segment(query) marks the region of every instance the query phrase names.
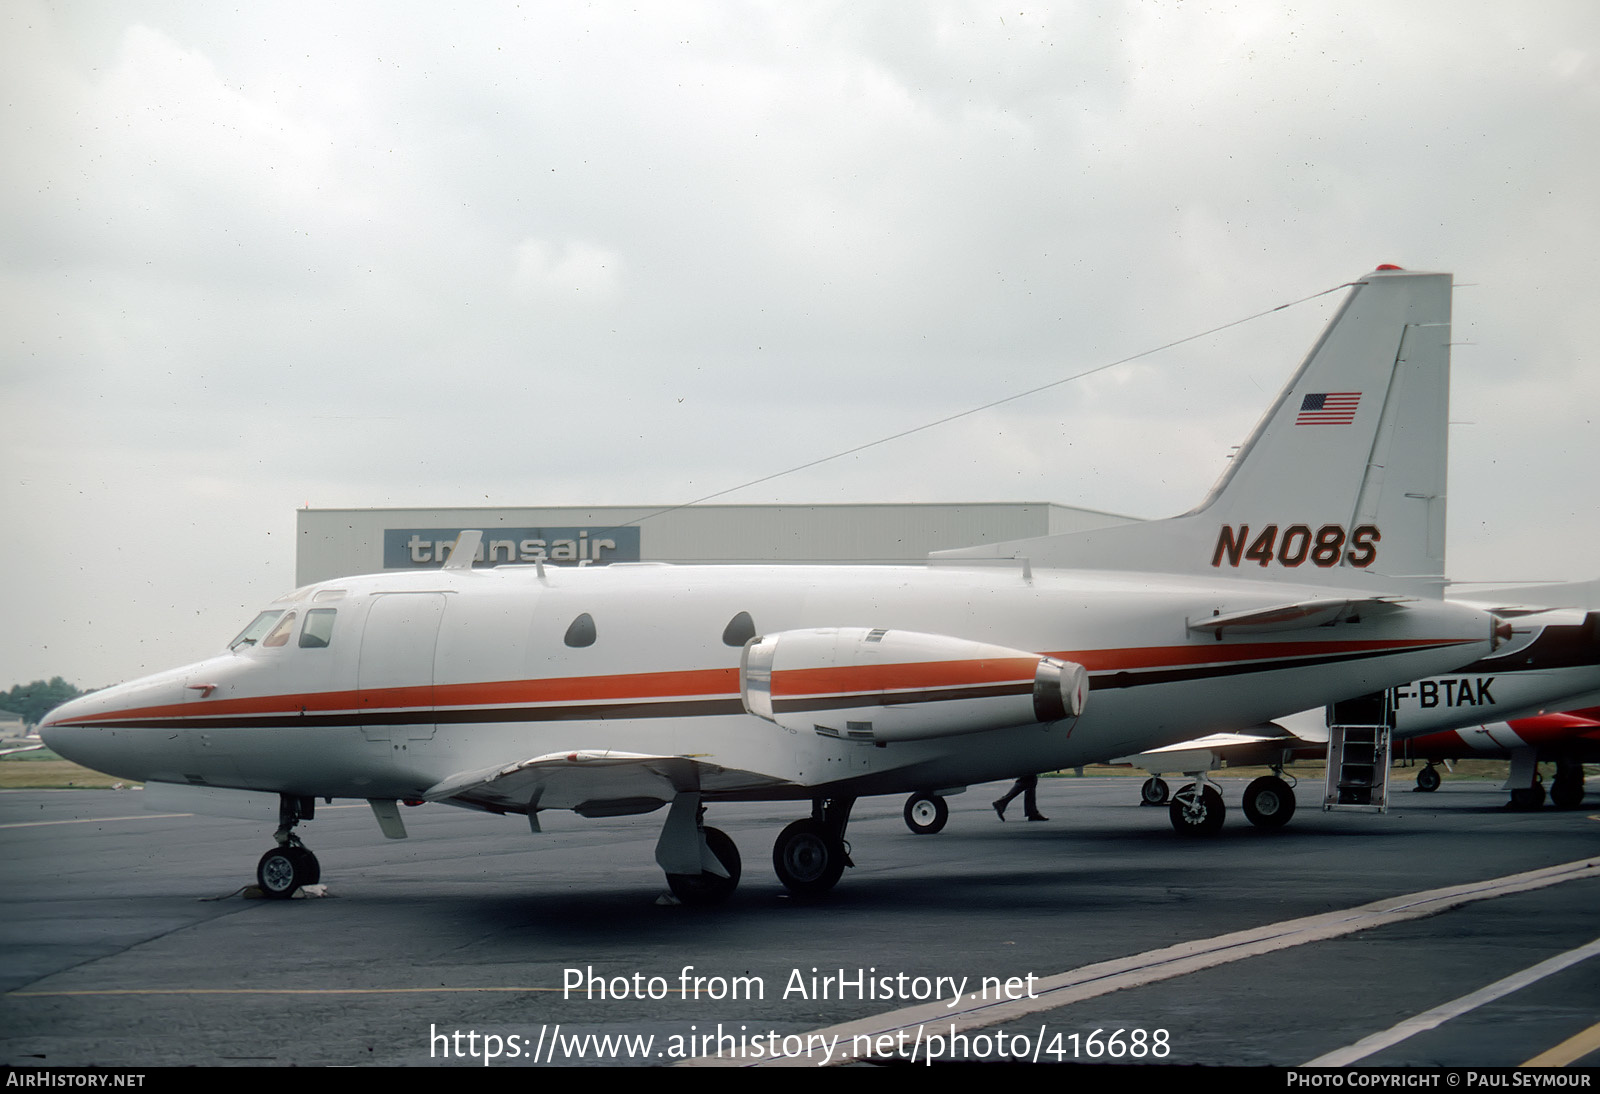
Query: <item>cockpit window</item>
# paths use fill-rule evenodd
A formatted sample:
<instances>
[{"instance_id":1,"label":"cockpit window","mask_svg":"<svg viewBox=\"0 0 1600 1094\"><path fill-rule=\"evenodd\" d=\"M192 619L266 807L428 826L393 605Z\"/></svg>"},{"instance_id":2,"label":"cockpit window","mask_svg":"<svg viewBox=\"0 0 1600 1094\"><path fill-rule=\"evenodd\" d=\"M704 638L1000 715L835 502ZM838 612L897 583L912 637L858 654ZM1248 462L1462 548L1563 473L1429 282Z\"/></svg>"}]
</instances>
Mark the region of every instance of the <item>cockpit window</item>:
<instances>
[{"instance_id":1,"label":"cockpit window","mask_svg":"<svg viewBox=\"0 0 1600 1094\"><path fill-rule=\"evenodd\" d=\"M299 647L304 648L324 648L330 645L336 609L312 609L307 612L307 617L299 639Z\"/></svg>"},{"instance_id":2,"label":"cockpit window","mask_svg":"<svg viewBox=\"0 0 1600 1094\"><path fill-rule=\"evenodd\" d=\"M282 614L282 610L271 610L262 612L228 644L228 649L233 650L243 646L252 646L258 643Z\"/></svg>"},{"instance_id":3,"label":"cockpit window","mask_svg":"<svg viewBox=\"0 0 1600 1094\"><path fill-rule=\"evenodd\" d=\"M262 642L262 648L274 648L286 645L293 628L297 613L291 611L285 614L275 627L270 631Z\"/></svg>"}]
</instances>

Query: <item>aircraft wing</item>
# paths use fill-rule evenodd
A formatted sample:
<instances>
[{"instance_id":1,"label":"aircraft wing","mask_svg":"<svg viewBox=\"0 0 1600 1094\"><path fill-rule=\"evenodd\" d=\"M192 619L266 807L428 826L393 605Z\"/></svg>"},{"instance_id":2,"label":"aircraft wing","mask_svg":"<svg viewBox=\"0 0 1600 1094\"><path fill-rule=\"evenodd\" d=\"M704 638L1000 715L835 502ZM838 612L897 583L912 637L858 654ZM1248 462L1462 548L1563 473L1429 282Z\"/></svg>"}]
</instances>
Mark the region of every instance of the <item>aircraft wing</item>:
<instances>
[{"instance_id":1,"label":"aircraft wing","mask_svg":"<svg viewBox=\"0 0 1600 1094\"><path fill-rule=\"evenodd\" d=\"M758 773L724 767L689 756L650 755L604 750L582 749L540 756L507 765L452 775L429 789L424 798L494 812L524 813L543 808L570 809L586 817L617 816L650 812L672 801L677 794L690 791L746 790L779 786L786 780Z\"/></svg>"},{"instance_id":2,"label":"aircraft wing","mask_svg":"<svg viewBox=\"0 0 1600 1094\"><path fill-rule=\"evenodd\" d=\"M1290 732L1275 722L1240 733L1219 733L1138 754L1116 758L1111 762L1142 768L1153 773L1206 770L1221 767L1225 761L1228 766L1267 765L1285 762L1294 756L1312 758L1324 755L1326 748L1325 741L1307 740Z\"/></svg>"}]
</instances>

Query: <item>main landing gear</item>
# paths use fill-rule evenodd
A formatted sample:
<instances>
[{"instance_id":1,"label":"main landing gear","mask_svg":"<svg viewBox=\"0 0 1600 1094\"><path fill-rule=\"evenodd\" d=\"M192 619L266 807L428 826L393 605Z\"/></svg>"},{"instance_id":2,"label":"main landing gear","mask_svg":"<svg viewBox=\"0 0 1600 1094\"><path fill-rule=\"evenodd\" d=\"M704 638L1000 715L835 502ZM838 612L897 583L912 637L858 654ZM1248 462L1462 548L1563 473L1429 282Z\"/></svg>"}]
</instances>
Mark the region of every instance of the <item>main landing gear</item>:
<instances>
[{"instance_id":1,"label":"main landing gear","mask_svg":"<svg viewBox=\"0 0 1600 1094\"><path fill-rule=\"evenodd\" d=\"M735 892L742 873L741 857L732 839L719 829L703 826L704 811L698 792L684 792L675 796L657 844L656 859L666 874L668 886L682 904L702 906L723 903Z\"/></svg>"},{"instance_id":2,"label":"main landing gear","mask_svg":"<svg viewBox=\"0 0 1600 1094\"><path fill-rule=\"evenodd\" d=\"M1442 778L1433 762L1429 761L1417 774L1415 791L1430 793L1436 791L1442 783Z\"/></svg>"},{"instance_id":3,"label":"main landing gear","mask_svg":"<svg viewBox=\"0 0 1600 1094\"><path fill-rule=\"evenodd\" d=\"M320 879L320 865L315 855L305 847L293 830L297 822L314 819L314 798L280 794L279 825L274 837L279 845L264 854L258 863L257 872L258 885L263 895L272 899L288 899L303 886L317 884Z\"/></svg>"},{"instance_id":4,"label":"main landing gear","mask_svg":"<svg viewBox=\"0 0 1600 1094\"><path fill-rule=\"evenodd\" d=\"M855 798L819 799L813 801L812 816L792 823L781 832L773 846L773 865L778 878L794 896L813 897L828 892L838 882L846 866L852 866L848 846L843 836Z\"/></svg>"},{"instance_id":5,"label":"main landing gear","mask_svg":"<svg viewBox=\"0 0 1600 1094\"><path fill-rule=\"evenodd\" d=\"M740 854L732 839L718 829L704 826L699 793L686 791L675 798L657 844L656 859L665 872L670 890L682 904L701 906L721 903L728 899L737 887L743 870ZM773 866L780 881L794 896L816 897L832 889L847 866L853 865L843 836L855 798L815 799L811 816L786 826L773 845Z\"/></svg>"},{"instance_id":6,"label":"main landing gear","mask_svg":"<svg viewBox=\"0 0 1600 1094\"><path fill-rule=\"evenodd\" d=\"M1208 836L1216 834L1222 828L1226 811L1221 795L1200 774L1196 782L1185 786L1170 798L1169 817L1175 830L1183 835ZM1256 827L1267 830L1283 828L1295 813L1294 779L1284 777L1283 767L1274 765L1272 775L1258 777L1247 785L1243 797L1243 810L1247 819ZM1144 804L1158 805L1166 801L1166 784L1157 777L1147 781L1141 793Z\"/></svg>"}]
</instances>

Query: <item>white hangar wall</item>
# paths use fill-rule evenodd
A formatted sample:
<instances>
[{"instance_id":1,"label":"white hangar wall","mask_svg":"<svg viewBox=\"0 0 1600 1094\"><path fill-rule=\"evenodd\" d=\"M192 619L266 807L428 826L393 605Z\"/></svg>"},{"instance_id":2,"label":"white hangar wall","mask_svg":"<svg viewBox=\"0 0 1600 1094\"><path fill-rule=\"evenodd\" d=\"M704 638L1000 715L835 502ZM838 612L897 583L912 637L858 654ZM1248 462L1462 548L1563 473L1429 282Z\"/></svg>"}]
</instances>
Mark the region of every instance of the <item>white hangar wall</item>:
<instances>
[{"instance_id":1,"label":"white hangar wall","mask_svg":"<svg viewBox=\"0 0 1600 1094\"><path fill-rule=\"evenodd\" d=\"M652 506L394 509L304 509L297 511L296 581L301 585L351 574L439 566L456 535L465 528L485 532L480 564L520 563L601 564L612 561L658 561L691 563L804 562L899 562L923 560L930 551L1129 523L1136 518L1046 503L975 503L965 504L742 505L698 506L669 509Z\"/></svg>"}]
</instances>

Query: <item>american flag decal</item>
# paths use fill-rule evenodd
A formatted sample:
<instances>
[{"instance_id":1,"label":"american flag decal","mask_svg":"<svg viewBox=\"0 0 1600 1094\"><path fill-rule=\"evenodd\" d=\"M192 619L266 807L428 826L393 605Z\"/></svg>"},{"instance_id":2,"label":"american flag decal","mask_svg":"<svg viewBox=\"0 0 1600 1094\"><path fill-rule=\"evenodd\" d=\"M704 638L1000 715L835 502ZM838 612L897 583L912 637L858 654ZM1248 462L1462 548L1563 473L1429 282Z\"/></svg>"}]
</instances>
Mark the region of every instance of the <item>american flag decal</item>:
<instances>
[{"instance_id":1,"label":"american flag decal","mask_svg":"<svg viewBox=\"0 0 1600 1094\"><path fill-rule=\"evenodd\" d=\"M1347 425L1353 422L1361 396L1360 392L1309 393L1304 398L1295 425Z\"/></svg>"}]
</instances>

